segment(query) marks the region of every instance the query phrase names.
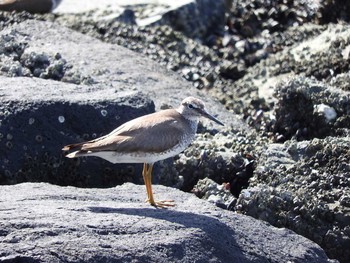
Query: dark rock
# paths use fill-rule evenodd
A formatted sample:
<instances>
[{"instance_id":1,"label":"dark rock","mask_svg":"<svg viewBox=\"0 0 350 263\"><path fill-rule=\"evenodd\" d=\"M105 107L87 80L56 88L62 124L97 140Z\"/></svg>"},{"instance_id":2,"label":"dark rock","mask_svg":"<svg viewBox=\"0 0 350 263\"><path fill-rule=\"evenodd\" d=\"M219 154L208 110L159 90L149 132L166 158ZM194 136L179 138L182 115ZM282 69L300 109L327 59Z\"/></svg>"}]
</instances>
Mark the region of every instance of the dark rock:
<instances>
[{"instance_id":1,"label":"dark rock","mask_svg":"<svg viewBox=\"0 0 350 263\"><path fill-rule=\"evenodd\" d=\"M204 178L204 179L198 181L197 183L191 191L193 193L198 197L202 199L207 200L212 203L213 203L217 206L226 209L230 209L228 208L234 207L237 200L231 193L230 190L230 183L225 183L221 185L218 184L212 180L208 178Z\"/></svg>"},{"instance_id":2,"label":"dark rock","mask_svg":"<svg viewBox=\"0 0 350 263\"><path fill-rule=\"evenodd\" d=\"M175 166L182 180L181 189L185 191L189 191L193 189L197 183L199 179L209 178L220 184L225 184L229 183L231 185L230 190L233 195L238 196L242 188L247 187L248 181L253 174L254 161L254 157L259 151L260 147L264 147L266 142L260 139L254 131L248 129L243 125L240 130L233 128L228 128L223 132L212 135L207 132L198 134L197 139L182 153L175 160Z\"/></svg>"},{"instance_id":3,"label":"dark rock","mask_svg":"<svg viewBox=\"0 0 350 263\"><path fill-rule=\"evenodd\" d=\"M228 22L230 29L234 33L238 32L241 35L245 37L253 37L261 33L265 29L272 33L278 31L282 31L291 26L300 25L306 22L311 21L315 18L317 8L312 1L285 1L281 0L273 1L257 0L259 1L234 1L229 11L228 18Z\"/></svg>"},{"instance_id":4,"label":"dark rock","mask_svg":"<svg viewBox=\"0 0 350 263\"><path fill-rule=\"evenodd\" d=\"M2 150L0 154L1 163L0 184L10 184L28 181L50 182L61 185L94 186L108 186L122 183L124 181L138 181L138 177L134 170L125 165L121 167L121 176L116 172L116 168L110 163L94 158L69 161L65 159L61 149L66 144L92 139L105 134L131 118L137 117L154 111L154 103L143 94L133 92L123 95L115 93L113 89L98 90L92 91L88 86L73 87L63 83L29 78L22 80L18 78L12 79L0 77L3 84L6 88L2 89L2 94L0 108L3 113L1 120L0 131L1 136L0 143Z\"/></svg>"},{"instance_id":5,"label":"dark rock","mask_svg":"<svg viewBox=\"0 0 350 263\"><path fill-rule=\"evenodd\" d=\"M350 4L348 1L334 0L321 0L319 9L317 16L320 23L324 24L329 23L336 23L340 20L348 22L350 21Z\"/></svg>"},{"instance_id":6,"label":"dark rock","mask_svg":"<svg viewBox=\"0 0 350 263\"><path fill-rule=\"evenodd\" d=\"M22 11L26 11L32 13L45 13L50 12L54 9L60 4L61 0L14 0L12 1L1 1L0 8L0 10L9 11L15 11L19 12Z\"/></svg>"},{"instance_id":7,"label":"dark rock","mask_svg":"<svg viewBox=\"0 0 350 263\"><path fill-rule=\"evenodd\" d=\"M175 30L183 32L186 35L191 38L205 40L211 35L223 35L225 23L225 14L227 6L224 0L197 0L195 1L188 1L183 4L173 7L168 10L162 11L164 12L158 20L152 22L152 24L164 25L168 25ZM145 25L146 22L140 21L139 24Z\"/></svg>"},{"instance_id":8,"label":"dark rock","mask_svg":"<svg viewBox=\"0 0 350 263\"><path fill-rule=\"evenodd\" d=\"M294 262L332 262L318 245L305 238L285 229L278 229L255 219L218 208L189 194L174 189L161 186L155 186L156 196L173 199L178 203L174 209L156 209L143 202L145 195L144 186L129 184L108 189L87 189L55 186L48 184L38 184L26 183L13 186L0 186L0 200L2 204L0 220L1 229L0 234L0 260L6 262L75 262L79 261L90 262L176 262L214 261L219 262L279 262L283 260Z\"/></svg>"},{"instance_id":9,"label":"dark rock","mask_svg":"<svg viewBox=\"0 0 350 263\"><path fill-rule=\"evenodd\" d=\"M236 80L244 76L246 72L246 68L244 64L237 64L239 65L228 63L223 63L220 68L220 74L224 77L228 79L231 79Z\"/></svg>"}]
</instances>

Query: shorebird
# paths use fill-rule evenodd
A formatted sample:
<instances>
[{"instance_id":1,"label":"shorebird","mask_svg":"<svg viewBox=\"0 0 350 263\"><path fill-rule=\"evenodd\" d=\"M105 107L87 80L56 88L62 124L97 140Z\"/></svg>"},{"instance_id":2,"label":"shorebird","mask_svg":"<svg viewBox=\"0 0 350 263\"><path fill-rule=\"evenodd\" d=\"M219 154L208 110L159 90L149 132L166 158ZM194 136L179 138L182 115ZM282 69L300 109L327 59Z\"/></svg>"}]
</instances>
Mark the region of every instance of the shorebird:
<instances>
[{"instance_id":1,"label":"shorebird","mask_svg":"<svg viewBox=\"0 0 350 263\"><path fill-rule=\"evenodd\" d=\"M200 117L205 117L221 125L225 125L207 112L203 102L199 99L192 97L188 97L183 100L178 108L164 110L136 118L125 123L106 135L90 141L74 144L64 146L63 151L72 151L65 157L72 158L84 156L96 156L104 159L112 163L143 163L143 170L142 174L146 188L147 196L146 201L152 205L158 207L174 206L173 200L154 201L151 183L152 169L155 162L171 157L180 153L192 142L195 137Z\"/></svg>"}]
</instances>

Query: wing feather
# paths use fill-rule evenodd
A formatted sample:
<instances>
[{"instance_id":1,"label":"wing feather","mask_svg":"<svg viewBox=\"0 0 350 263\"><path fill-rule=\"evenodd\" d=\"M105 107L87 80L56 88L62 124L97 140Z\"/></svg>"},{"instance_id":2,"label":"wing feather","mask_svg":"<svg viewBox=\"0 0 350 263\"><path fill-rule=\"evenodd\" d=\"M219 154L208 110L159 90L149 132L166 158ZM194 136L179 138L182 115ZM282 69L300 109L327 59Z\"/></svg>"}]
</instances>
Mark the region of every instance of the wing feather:
<instances>
[{"instance_id":1,"label":"wing feather","mask_svg":"<svg viewBox=\"0 0 350 263\"><path fill-rule=\"evenodd\" d=\"M166 110L168 114L158 114L161 112L146 115L130 121L122 125L106 135L88 142L70 145L68 145L63 149L70 150L79 150L84 152L91 151L91 152L102 151L135 152L163 152L177 145L181 139L187 126L181 121L182 116L174 110Z\"/></svg>"}]
</instances>

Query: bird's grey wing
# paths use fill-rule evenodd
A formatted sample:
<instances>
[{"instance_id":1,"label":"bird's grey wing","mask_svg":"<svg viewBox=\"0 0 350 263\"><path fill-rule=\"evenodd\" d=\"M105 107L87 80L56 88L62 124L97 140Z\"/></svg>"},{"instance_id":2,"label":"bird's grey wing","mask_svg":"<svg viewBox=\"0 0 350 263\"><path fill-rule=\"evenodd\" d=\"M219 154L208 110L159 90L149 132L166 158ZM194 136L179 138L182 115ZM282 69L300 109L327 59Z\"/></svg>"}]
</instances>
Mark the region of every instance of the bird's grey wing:
<instances>
[{"instance_id":1,"label":"bird's grey wing","mask_svg":"<svg viewBox=\"0 0 350 263\"><path fill-rule=\"evenodd\" d=\"M179 143L183 134L181 127L176 119L172 118L165 118L160 121L154 121L152 124L150 121L142 122L130 123L121 128L117 128L116 130L105 136L90 142L83 144L81 148L82 151L107 151L130 152L163 152L173 147Z\"/></svg>"},{"instance_id":2,"label":"bird's grey wing","mask_svg":"<svg viewBox=\"0 0 350 263\"><path fill-rule=\"evenodd\" d=\"M89 141L71 144L64 146L62 150L67 151L93 151L96 149L97 151L105 147L109 147L110 143L117 143L130 137L127 133L138 130L143 127L138 124L142 123L146 123L144 121L138 122L134 119L118 127L110 133L106 135L100 137ZM137 118L142 120L148 118L145 116L141 116L143 117Z\"/></svg>"},{"instance_id":3,"label":"bird's grey wing","mask_svg":"<svg viewBox=\"0 0 350 263\"><path fill-rule=\"evenodd\" d=\"M77 143L66 145L61 149L64 151L72 151L83 150L81 149L85 146L97 144L101 141L105 140L103 139L109 135L105 135L105 136L100 137L90 141Z\"/></svg>"}]
</instances>

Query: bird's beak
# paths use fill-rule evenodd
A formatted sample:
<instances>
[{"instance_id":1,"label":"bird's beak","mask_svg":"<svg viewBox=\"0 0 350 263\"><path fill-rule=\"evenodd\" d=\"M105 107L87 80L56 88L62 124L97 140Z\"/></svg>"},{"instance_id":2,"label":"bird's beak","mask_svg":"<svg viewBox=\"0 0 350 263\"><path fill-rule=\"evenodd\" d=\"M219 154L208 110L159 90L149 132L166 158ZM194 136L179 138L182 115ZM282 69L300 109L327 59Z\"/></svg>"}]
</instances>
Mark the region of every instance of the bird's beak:
<instances>
[{"instance_id":1,"label":"bird's beak","mask_svg":"<svg viewBox=\"0 0 350 263\"><path fill-rule=\"evenodd\" d=\"M207 118L215 122L220 125L224 126L224 124L204 110L201 110L200 112L202 116Z\"/></svg>"}]
</instances>

